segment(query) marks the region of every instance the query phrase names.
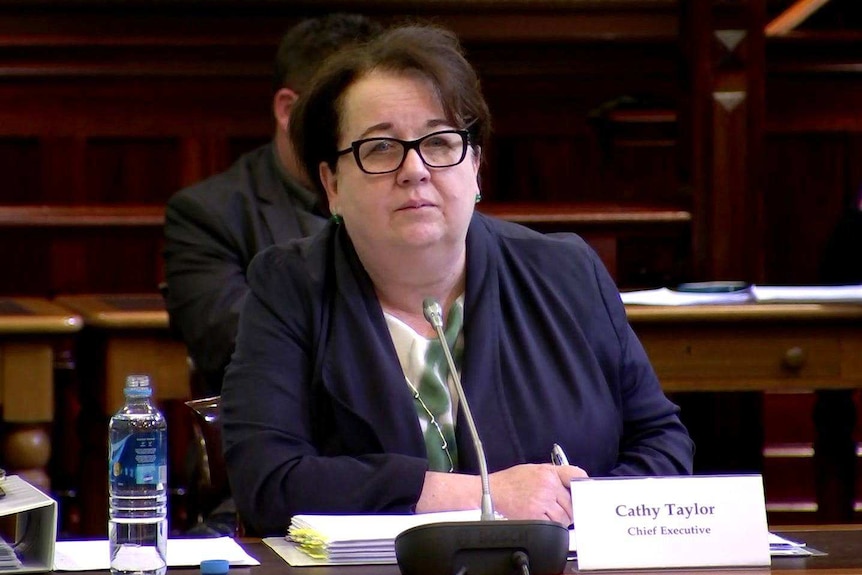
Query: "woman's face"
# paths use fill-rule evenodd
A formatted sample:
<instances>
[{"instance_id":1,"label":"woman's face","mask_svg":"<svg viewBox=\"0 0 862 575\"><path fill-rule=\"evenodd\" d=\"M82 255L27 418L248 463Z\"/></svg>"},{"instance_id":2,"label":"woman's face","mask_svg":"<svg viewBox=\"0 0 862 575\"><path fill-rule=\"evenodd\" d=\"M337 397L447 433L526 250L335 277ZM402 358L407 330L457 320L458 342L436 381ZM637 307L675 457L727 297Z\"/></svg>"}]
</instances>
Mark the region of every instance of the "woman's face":
<instances>
[{"instance_id":1,"label":"woman's face","mask_svg":"<svg viewBox=\"0 0 862 575\"><path fill-rule=\"evenodd\" d=\"M334 172L325 162L320 164L320 176L326 190L331 211L341 216L354 244L375 251L392 247L425 247L463 244L478 192L477 176L480 162L479 153L468 146L466 158L460 164L445 168L426 167L416 150L409 150L399 170L383 174L367 174L360 169L352 153L340 156ZM349 86L342 99L339 149L347 149L354 140L379 137L414 140L438 131L458 128L447 121L431 82L417 74L373 71Z\"/></svg>"}]
</instances>

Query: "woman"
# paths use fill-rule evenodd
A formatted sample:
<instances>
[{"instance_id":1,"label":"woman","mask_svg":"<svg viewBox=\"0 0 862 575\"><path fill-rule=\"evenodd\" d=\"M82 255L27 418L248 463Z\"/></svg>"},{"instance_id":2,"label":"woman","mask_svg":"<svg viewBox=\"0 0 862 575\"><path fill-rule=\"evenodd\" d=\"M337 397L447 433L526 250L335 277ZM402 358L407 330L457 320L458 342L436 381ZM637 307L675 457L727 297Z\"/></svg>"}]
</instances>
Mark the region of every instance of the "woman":
<instances>
[{"instance_id":1,"label":"woman","mask_svg":"<svg viewBox=\"0 0 862 575\"><path fill-rule=\"evenodd\" d=\"M251 292L242 314L236 352L227 374L222 399L226 461L241 517L257 532L283 533L294 513L416 512L478 508L481 494L477 459L455 392L445 384L447 371L434 344L435 333L423 316L423 300L430 297L442 303L449 338L491 470L490 485L497 511L510 518L548 518L568 525L571 521L570 480L588 476L690 474L693 447L672 403L664 396L642 348L628 324L616 288L594 252L576 235L543 236L523 227L475 214L482 147L488 136L490 118L474 71L462 56L456 37L435 27L394 27L368 44L335 57L320 71L292 115L291 135L308 173L317 173L335 219L317 236L265 251L248 268ZM549 458L553 443L561 444L573 465L551 466Z\"/></svg>"}]
</instances>

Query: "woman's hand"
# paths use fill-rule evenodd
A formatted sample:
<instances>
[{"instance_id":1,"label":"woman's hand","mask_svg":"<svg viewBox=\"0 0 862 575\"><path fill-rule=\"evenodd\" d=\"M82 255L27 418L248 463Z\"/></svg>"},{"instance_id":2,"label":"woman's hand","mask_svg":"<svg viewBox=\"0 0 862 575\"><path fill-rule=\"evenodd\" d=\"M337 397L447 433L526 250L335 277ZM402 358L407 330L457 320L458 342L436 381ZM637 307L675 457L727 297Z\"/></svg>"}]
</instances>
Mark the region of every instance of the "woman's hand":
<instances>
[{"instance_id":1,"label":"woman's hand","mask_svg":"<svg viewBox=\"0 0 862 575\"><path fill-rule=\"evenodd\" d=\"M548 464L525 464L515 466L490 475L490 486L496 512L510 519L549 519L567 526L572 523L572 507L569 486L573 479L588 477L587 473L579 467L569 465L559 466Z\"/></svg>"},{"instance_id":2,"label":"woman's hand","mask_svg":"<svg viewBox=\"0 0 862 575\"><path fill-rule=\"evenodd\" d=\"M491 474L489 478L491 492L496 512L510 519L550 519L567 526L572 523L571 497L569 487L571 480L588 477L587 473L579 467L567 465L555 466L548 464L522 464ZM429 472L415 510L420 513L434 511L479 508L481 496L481 482L478 476L453 473Z\"/></svg>"}]
</instances>

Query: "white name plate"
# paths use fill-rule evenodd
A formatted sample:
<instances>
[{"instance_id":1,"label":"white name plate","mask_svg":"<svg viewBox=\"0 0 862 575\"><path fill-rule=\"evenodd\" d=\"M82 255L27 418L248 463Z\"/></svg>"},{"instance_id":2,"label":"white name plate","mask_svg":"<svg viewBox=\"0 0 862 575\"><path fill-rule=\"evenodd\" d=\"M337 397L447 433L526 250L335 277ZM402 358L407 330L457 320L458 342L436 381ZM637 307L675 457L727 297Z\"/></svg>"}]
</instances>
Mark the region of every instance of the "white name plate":
<instances>
[{"instance_id":1,"label":"white name plate","mask_svg":"<svg viewBox=\"0 0 862 575\"><path fill-rule=\"evenodd\" d=\"M596 479L575 480L571 484L578 563L579 570L738 566L768 566L770 562L768 534L762 477L758 475L736 475L732 476L694 476Z\"/></svg>"}]
</instances>

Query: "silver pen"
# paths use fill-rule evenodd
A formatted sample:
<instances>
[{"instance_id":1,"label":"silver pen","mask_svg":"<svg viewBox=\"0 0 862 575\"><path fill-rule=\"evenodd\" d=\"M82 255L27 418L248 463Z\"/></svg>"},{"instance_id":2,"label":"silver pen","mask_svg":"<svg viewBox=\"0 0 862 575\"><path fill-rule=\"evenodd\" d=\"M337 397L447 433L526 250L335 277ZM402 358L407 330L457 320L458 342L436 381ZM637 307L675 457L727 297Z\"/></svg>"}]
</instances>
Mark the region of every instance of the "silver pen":
<instances>
[{"instance_id":1,"label":"silver pen","mask_svg":"<svg viewBox=\"0 0 862 575\"><path fill-rule=\"evenodd\" d=\"M566 466L570 464L565 453L559 444L554 443L552 448L551 459L552 463L557 466Z\"/></svg>"}]
</instances>

